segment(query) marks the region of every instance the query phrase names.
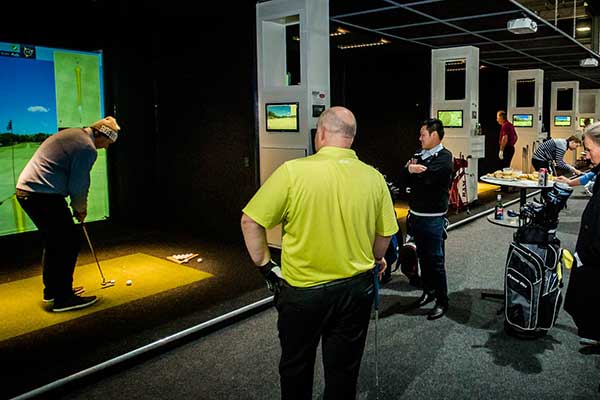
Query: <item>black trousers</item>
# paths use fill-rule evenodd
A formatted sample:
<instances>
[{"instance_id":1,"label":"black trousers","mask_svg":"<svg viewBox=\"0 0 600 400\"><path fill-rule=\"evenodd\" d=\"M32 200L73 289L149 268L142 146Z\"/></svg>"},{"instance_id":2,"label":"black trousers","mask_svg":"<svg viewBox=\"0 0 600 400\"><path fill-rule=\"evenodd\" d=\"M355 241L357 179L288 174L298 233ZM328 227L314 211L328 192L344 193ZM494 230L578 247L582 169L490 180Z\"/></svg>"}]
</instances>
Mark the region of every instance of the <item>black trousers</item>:
<instances>
[{"instance_id":1,"label":"black trousers","mask_svg":"<svg viewBox=\"0 0 600 400\"><path fill-rule=\"evenodd\" d=\"M46 298L63 299L72 295L72 288L73 276L81 241L81 234L74 223L73 219L65 198L59 195L21 192L17 190L17 200L23 209L31 219L41 233L43 244L42 269L43 273L44 293Z\"/></svg>"},{"instance_id":2,"label":"black trousers","mask_svg":"<svg viewBox=\"0 0 600 400\"><path fill-rule=\"evenodd\" d=\"M503 158L500 162L500 168L509 168L511 164L511 162L515 152L515 150L514 146L506 145L503 152Z\"/></svg>"},{"instance_id":3,"label":"black trousers","mask_svg":"<svg viewBox=\"0 0 600 400\"><path fill-rule=\"evenodd\" d=\"M324 400L339 399L355 399L358 375L365 344L374 296L373 272L367 272L351 278L313 288L295 288L285 284L275 302L279 313L278 326L282 354L279 367L282 399L312 399L313 376L316 350L321 339L325 382Z\"/></svg>"}]
</instances>

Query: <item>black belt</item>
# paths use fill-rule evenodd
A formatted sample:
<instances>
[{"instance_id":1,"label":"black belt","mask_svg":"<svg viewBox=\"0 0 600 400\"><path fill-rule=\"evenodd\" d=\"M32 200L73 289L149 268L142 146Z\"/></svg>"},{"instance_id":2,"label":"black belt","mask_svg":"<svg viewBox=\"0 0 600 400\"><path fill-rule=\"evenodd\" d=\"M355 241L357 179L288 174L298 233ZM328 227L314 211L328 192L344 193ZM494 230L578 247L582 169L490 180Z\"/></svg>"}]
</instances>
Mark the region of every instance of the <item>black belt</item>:
<instances>
[{"instance_id":1,"label":"black belt","mask_svg":"<svg viewBox=\"0 0 600 400\"><path fill-rule=\"evenodd\" d=\"M52 193L47 193L31 192L19 189L16 189L15 192L16 197L21 198L34 197L59 198L63 198L66 197L60 194Z\"/></svg>"},{"instance_id":2,"label":"black belt","mask_svg":"<svg viewBox=\"0 0 600 400\"><path fill-rule=\"evenodd\" d=\"M305 290L316 290L335 287L347 284L353 283L359 280L368 278L373 280L373 270L368 270L368 271L355 275L351 277L339 279L313 286L307 287L297 287L289 285L286 281L283 281L284 285L293 289L302 291Z\"/></svg>"}]
</instances>

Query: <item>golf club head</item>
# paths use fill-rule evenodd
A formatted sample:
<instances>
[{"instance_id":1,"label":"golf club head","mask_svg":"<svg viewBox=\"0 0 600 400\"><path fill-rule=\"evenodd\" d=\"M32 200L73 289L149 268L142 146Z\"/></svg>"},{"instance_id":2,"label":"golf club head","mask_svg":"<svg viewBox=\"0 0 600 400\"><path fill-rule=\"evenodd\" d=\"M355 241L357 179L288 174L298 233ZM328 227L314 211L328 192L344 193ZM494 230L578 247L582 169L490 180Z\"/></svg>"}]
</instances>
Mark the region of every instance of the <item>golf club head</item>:
<instances>
[{"instance_id":1,"label":"golf club head","mask_svg":"<svg viewBox=\"0 0 600 400\"><path fill-rule=\"evenodd\" d=\"M101 288L103 289L115 286L116 281L113 279L114 280L109 280L101 283Z\"/></svg>"}]
</instances>

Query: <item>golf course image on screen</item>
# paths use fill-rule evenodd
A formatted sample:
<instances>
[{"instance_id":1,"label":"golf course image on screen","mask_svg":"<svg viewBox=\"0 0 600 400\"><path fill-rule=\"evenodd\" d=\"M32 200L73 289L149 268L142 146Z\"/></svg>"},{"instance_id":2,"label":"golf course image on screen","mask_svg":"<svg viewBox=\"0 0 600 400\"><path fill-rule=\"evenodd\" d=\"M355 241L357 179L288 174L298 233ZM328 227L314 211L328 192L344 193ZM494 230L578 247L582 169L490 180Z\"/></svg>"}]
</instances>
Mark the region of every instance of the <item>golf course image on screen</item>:
<instances>
[{"instance_id":1,"label":"golf course image on screen","mask_svg":"<svg viewBox=\"0 0 600 400\"><path fill-rule=\"evenodd\" d=\"M554 126L563 126L567 127L571 126L571 117L569 116L561 115L557 115L555 116L554 117Z\"/></svg>"},{"instance_id":2,"label":"golf course image on screen","mask_svg":"<svg viewBox=\"0 0 600 400\"><path fill-rule=\"evenodd\" d=\"M272 132L277 131L298 132L298 103L272 103L270 104L266 104L266 130Z\"/></svg>"},{"instance_id":3,"label":"golf course image on screen","mask_svg":"<svg viewBox=\"0 0 600 400\"><path fill-rule=\"evenodd\" d=\"M15 187L20 173L43 141L51 135L65 128L87 126L104 117L104 101L101 52L88 52L0 42L0 236L37 229L18 204L15 197ZM109 216L107 173L105 150L99 150L97 160L91 172L91 184L88 199L88 212L87 221L101 220Z\"/></svg>"},{"instance_id":4,"label":"golf course image on screen","mask_svg":"<svg viewBox=\"0 0 600 400\"><path fill-rule=\"evenodd\" d=\"M533 114L514 114L513 117L513 125L516 127L533 127Z\"/></svg>"},{"instance_id":5,"label":"golf course image on screen","mask_svg":"<svg viewBox=\"0 0 600 400\"><path fill-rule=\"evenodd\" d=\"M444 110L437 111L437 118L443 123L444 127L451 128L463 128L463 110L452 110L448 111Z\"/></svg>"}]
</instances>

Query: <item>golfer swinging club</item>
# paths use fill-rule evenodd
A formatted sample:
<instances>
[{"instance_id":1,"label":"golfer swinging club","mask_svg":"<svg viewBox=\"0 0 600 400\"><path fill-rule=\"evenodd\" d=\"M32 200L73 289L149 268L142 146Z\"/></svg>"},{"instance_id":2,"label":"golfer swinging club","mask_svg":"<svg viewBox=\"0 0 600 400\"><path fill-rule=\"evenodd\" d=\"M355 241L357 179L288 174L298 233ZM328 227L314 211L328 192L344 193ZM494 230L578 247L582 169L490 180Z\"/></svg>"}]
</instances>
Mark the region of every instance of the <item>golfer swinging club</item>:
<instances>
[{"instance_id":1,"label":"golfer swinging club","mask_svg":"<svg viewBox=\"0 0 600 400\"><path fill-rule=\"evenodd\" d=\"M110 116L96 122L87 128L71 128L63 130L47 138L39 147L20 175L16 187L16 194L18 202L40 231L44 247L42 260L44 289L43 300L52 304L52 311L60 312L89 307L98 300L96 296L77 296L72 289L73 275L80 247L81 233L74 223L73 217L83 224L87 215L87 200L90 183L90 171L97 158L97 149L106 148L117 140L120 128L115 119ZM68 195L70 199L71 213L65 199Z\"/></svg>"}]
</instances>

